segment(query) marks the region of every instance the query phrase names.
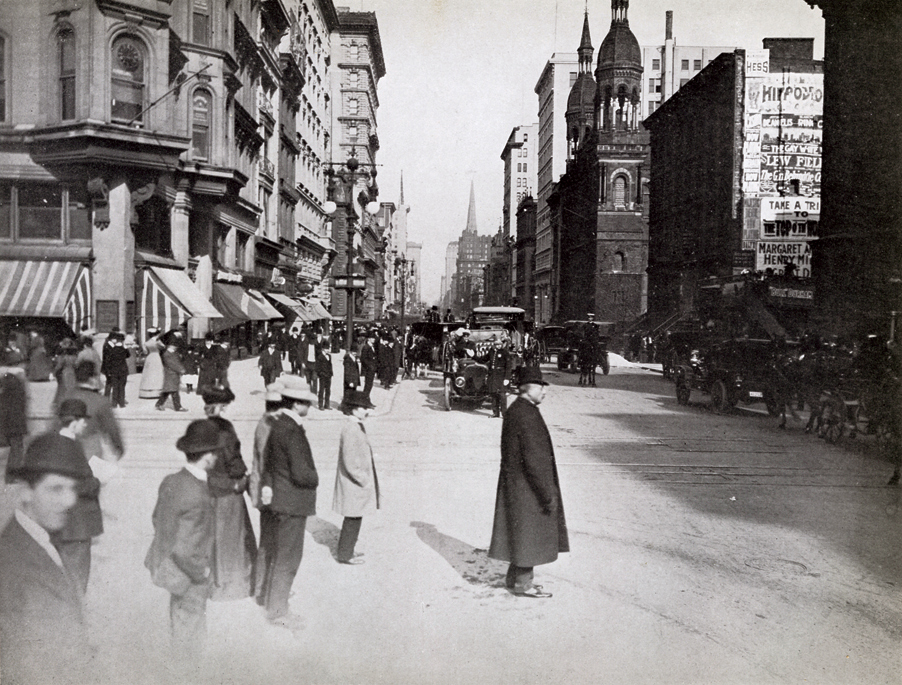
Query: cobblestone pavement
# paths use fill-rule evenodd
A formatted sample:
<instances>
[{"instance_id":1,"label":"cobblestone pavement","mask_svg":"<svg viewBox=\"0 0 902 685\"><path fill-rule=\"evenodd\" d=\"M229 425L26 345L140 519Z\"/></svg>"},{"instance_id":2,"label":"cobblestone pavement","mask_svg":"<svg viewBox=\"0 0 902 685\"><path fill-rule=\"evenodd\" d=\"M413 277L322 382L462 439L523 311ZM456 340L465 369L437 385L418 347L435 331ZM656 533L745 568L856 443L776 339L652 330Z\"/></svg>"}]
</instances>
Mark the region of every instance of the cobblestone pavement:
<instances>
[{"instance_id":1,"label":"cobblestone pavement","mask_svg":"<svg viewBox=\"0 0 902 685\"><path fill-rule=\"evenodd\" d=\"M536 569L537 581L555 595L549 600L516 599L502 588L505 565L487 558L497 475L501 420L491 419L489 405L443 410L440 376L404 381L390 390L374 389L375 415L368 424L384 496L384 509L363 521L360 546L367 564L341 567L333 559L341 519L331 511L340 411L312 411L307 426L320 476L318 515L309 519L304 558L294 588L292 607L307 623L298 635L267 625L253 600L209 605L209 656L198 683L418 684L509 683L899 683L902 622L899 488L883 487L891 469L862 442L832 446L802 433L802 424L792 423L786 431L754 405L727 417L676 404L672 385L651 371L619 361L595 388L576 387L576 376L545 368L551 384L543 409L555 446L573 552ZM174 683L166 670L167 596L151 585L142 561L152 534L150 515L160 479L183 463L173 444L189 421L202 415L199 397L187 396L188 414L161 413L137 398L137 375L129 378L129 407L119 411L129 447L119 473L103 492L106 531L94 546L95 563L87 598L99 683ZM232 363L232 382L239 400L229 413L247 450L262 407L262 382L251 359ZM32 387L34 427L42 425L53 386ZM8 487L1 502L7 513L14 494Z\"/></svg>"}]
</instances>

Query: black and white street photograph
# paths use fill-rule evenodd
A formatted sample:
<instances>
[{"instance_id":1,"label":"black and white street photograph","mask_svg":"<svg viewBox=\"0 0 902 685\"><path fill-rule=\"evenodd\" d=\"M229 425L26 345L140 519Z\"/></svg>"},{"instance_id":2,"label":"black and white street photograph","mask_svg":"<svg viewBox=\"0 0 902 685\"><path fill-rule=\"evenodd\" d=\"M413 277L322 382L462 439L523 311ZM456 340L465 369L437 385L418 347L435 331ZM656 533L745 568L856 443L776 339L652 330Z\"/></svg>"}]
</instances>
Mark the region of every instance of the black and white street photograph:
<instances>
[{"instance_id":1,"label":"black and white street photograph","mask_svg":"<svg viewBox=\"0 0 902 685\"><path fill-rule=\"evenodd\" d=\"M902 2L890 0L0 0L0 685L902 685L902 44Z\"/></svg>"}]
</instances>

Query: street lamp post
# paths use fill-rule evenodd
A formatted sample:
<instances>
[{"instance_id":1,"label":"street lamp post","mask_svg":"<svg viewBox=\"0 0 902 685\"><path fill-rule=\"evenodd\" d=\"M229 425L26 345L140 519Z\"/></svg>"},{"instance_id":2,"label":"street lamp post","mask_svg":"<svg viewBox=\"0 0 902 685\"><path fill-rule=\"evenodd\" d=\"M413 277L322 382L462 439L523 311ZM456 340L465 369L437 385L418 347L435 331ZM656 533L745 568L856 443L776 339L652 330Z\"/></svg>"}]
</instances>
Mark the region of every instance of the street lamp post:
<instances>
[{"instance_id":1,"label":"street lamp post","mask_svg":"<svg viewBox=\"0 0 902 685\"><path fill-rule=\"evenodd\" d=\"M330 178L329 188L331 199L324 204L326 214L333 215L339 206L343 207L347 226L347 258L345 283L339 283L336 277L336 288L346 290L346 326L345 349L351 351L353 343L354 299L356 290L365 288L365 282L359 283L360 277L354 273L354 237L356 233L356 222L359 218L354 208L353 191L359 179L371 180L375 175L375 170L359 170L362 164L354 157L353 152L339 172L331 168L327 172ZM374 200L365 205L366 212L375 215L379 209L378 203ZM375 165L363 165L371 167Z\"/></svg>"}]
</instances>

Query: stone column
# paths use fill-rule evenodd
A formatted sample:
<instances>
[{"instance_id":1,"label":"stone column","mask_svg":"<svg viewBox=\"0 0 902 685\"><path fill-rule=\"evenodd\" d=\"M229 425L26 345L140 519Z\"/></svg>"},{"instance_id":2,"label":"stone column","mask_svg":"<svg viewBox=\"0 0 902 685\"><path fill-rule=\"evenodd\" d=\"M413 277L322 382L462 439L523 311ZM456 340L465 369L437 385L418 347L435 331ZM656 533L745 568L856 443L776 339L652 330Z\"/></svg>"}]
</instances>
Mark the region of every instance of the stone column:
<instances>
[{"instance_id":1,"label":"stone column","mask_svg":"<svg viewBox=\"0 0 902 685\"><path fill-rule=\"evenodd\" d=\"M178 190L171 212L171 247L174 258L182 267L187 268L190 254L189 239L190 216L192 205L190 194L184 190Z\"/></svg>"}]
</instances>

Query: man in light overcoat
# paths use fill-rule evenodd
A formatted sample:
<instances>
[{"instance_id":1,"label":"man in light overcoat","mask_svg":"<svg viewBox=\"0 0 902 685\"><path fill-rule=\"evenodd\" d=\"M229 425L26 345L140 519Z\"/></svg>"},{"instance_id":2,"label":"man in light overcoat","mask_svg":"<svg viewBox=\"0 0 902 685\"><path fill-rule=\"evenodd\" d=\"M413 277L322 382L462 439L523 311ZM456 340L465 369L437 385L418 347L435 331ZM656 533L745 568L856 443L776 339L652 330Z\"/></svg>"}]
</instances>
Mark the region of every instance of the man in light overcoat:
<instances>
[{"instance_id":1,"label":"man in light overcoat","mask_svg":"<svg viewBox=\"0 0 902 685\"><path fill-rule=\"evenodd\" d=\"M551 597L541 586L533 585L533 567L555 561L559 553L570 551L559 482L550 434L538 408L545 396L545 383L538 367L525 367L519 379L519 395L504 415L501 439L501 460L491 544L488 557L510 562L505 585L514 595L535 598Z\"/></svg>"}]
</instances>

